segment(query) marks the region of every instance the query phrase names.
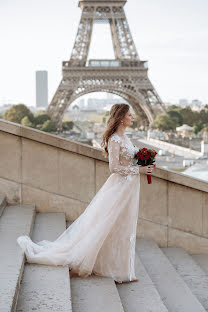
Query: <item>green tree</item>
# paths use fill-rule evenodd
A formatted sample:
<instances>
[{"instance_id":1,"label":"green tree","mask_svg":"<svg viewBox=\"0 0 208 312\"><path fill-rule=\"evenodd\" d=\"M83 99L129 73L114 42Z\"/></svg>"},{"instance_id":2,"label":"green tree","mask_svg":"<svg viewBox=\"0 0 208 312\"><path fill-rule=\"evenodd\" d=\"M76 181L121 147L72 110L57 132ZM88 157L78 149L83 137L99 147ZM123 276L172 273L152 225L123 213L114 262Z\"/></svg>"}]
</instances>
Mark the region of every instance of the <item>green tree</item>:
<instances>
[{"instance_id":1,"label":"green tree","mask_svg":"<svg viewBox=\"0 0 208 312\"><path fill-rule=\"evenodd\" d=\"M183 125L183 118L180 112L181 111L175 110L169 110L167 113L173 121L175 125L176 126L174 127Z\"/></svg>"},{"instance_id":2,"label":"green tree","mask_svg":"<svg viewBox=\"0 0 208 312\"><path fill-rule=\"evenodd\" d=\"M50 120L51 120L50 116L48 114L44 113L40 114L35 115L34 120L34 121L36 125L40 125L44 124L45 121Z\"/></svg>"},{"instance_id":3,"label":"green tree","mask_svg":"<svg viewBox=\"0 0 208 312\"><path fill-rule=\"evenodd\" d=\"M202 136L205 131L208 132L208 124L204 125L200 132L201 132Z\"/></svg>"},{"instance_id":4,"label":"green tree","mask_svg":"<svg viewBox=\"0 0 208 312\"><path fill-rule=\"evenodd\" d=\"M47 110L41 109L36 112L36 116L48 113L45 111Z\"/></svg>"},{"instance_id":5,"label":"green tree","mask_svg":"<svg viewBox=\"0 0 208 312\"><path fill-rule=\"evenodd\" d=\"M137 129L138 123L136 119L134 119L133 122L133 124L129 127L135 129L136 127Z\"/></svg>"},{"instance_id":6,"label":"green tree","mask_svg":"<svg viewBox=\"0 0 208 312\"><path fill-rule=\"evenodd\" d=\"M197 122L198 120L198 112L193 112L190 107L186 107L188 108L182 108L180 112L183 118L183 123L189 125L189 126L193 126L194 122Z\"/></svg>"},{"instance_id":7,"label":"green tree","mask_svg":"<svg viewBox=\"0 0 208 312\"><path fill-rule=\"evenodd\" d=\"M175 110L180 111L181 110L181 106L174 105L170 105L169 107L168 105L168 111Z\"/></svg>"},{"instance_id":8,"label":"green tree","mask_svg":"<svg viewBox=\"0 0 208 312\"><path fill-rule=\"evenodd\" d=\"M21 123L22 125L30 127L34 127L33 124L28 117L29 116L26 116L22 118Z\"/></svg>"},{"instance_id":9,"label":"green tree","mask_svg":"<svg viewBox=\"0 0 208 312\"><path fill-rule=\"evenodd\" d=\"M74 124L73 121L64 121L62 124L62 129L65 130L69 130L73 129Z\"/></svg>"},{"instance_id":10,"label":"green tree","mask_svg":"<svg viewBox=\"0 0 208 312\"><path fill-rule=\"evenodd\" d=\"M50 120L46 120L43 124L40 129L42 131L48 132L52 132L57 131L57 129L54 123L52 123L54 122Z\"/></svg>"},{"instance_id":11,"label":"green tree","mask_svg":"<svg viewBox=\"0 0 208 312\"><path fill-rule=\"evenodd\" d=\"M199 117L198 115L199 120L203 122L204 124L208 123L208 110L207 109L203 109L198 113Z\"/></svg>"},{"instance_id":12,"label":"green tree","mask_svg":"<svg viewBox=\"0 0 208 312\"><path fill-rule=\"evenodd\" d=\"M23 104L16 104L18 105L13 105L11 108L6 110L3 115L3 119L6 120L13 122L18 123L20 124L22 119L26 116L28 116L29 120L33 123L34 122L34 118L33 113L29 110L27 106Z\"/></svg>"},{"instance_id":13,"label":"green tree","mask_svg":"<svg viewBox=\"0 0 208 312\"><path fill-rule=\"evenodd\" d=\"M197 121L199 122L194 122L193 126L194 130L195 135L196 134L201 131L204 125L202 121Z\"/></svg>"},{"instance_id":14,"label":"green tree","mask_svg":"<svg viewBox=\"0 0 208 312\"><path fill-rule=\"evenodd\" d=\"M132 129L139 128L141 120L140 117L135 114L133 114L134 119L133 122L132 126L130 127L134 128Z\"/></svg>"},{"instance_id":15,"label":"green tree","mask_svg":"<svg viewBox=\"0 0 208 312\"><path fill-rule=\"evenodd\" d=\"M153 121L153 126L159 129L160 130L164 131L171 130L175 130L175 123L171 118L169 114L164 113L162 114L157 115L157 116L154 122Z\"/></svg>"}]
</instances>

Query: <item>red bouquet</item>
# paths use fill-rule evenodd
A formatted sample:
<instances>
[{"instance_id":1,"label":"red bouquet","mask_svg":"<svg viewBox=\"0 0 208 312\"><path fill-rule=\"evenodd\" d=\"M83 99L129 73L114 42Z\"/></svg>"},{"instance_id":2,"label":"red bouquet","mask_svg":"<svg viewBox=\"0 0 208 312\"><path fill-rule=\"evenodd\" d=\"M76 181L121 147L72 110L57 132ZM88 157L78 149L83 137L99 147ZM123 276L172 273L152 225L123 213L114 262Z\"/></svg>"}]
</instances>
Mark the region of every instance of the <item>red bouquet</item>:
<instances>
[{"instance_id":1,"label":"red bouquet","mask_svg":"<svg viewBox=\"0 0 208 312\"><path fill-rule=\"evenodd\" d=\"M146 166L151 165L155 162L155 157L157 153L154 149L141 148L137 153L136 153L134 158L138 159L137 160L137 164L142 166ZM149 185L152 182L151 175L147 175L147 180ZM152 166L155 167L155 165Z\"/></svg>"}]
</instances>

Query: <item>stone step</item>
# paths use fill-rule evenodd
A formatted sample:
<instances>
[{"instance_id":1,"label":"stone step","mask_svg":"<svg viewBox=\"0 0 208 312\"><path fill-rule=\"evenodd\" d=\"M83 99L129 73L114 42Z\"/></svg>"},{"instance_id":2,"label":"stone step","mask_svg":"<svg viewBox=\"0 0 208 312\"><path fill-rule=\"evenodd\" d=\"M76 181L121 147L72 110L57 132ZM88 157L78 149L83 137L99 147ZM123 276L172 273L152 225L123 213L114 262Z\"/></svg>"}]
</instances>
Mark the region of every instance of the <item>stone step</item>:
<instances>
[{"instance_id":1,"label":"stone step","mask_svg":"<svg viewBox=\"0 0 208 312\"><path fill-rule=\"evenodd\" d=\"M204 312L206 311L202 305L175 269L167 257L152 238L137 238L136 243L136 251L143 264L159 293L161 298L163 301L169 312Z\"/></svg>"},{"instance_id":2,"label":"stone step","mask_svg":"<svg viewBox=\"0 0 208 312\"><path fill-rule=\"evenodd\" d=\"M92 275L86 278L76 277L71 277L71 282L72 302L73 312L124 312L116 286L114 280L111 278ZM73 222L67 222L67 228L71 223Z\"/></svg>"},{"instance_id":3,"label":"stone step","mask_svg":"<svg viewBox=\"0 0 208 312\"><path fill-rule=\"evenodd\" d=\"M31 235L32 230L35 216L35 205L7 205L4 209L2 214L0 218L0 248L1 252L0 263L0 312L6 312L15 311L16 303L19 290L19 286L23 271L24 267L25 258L24 253L20 248L16 240L18 236L23 235Z\"/></svg>"},{"instance_id":4,"label":"stone step","mask_svg":"<svg viewBox=\"0 0 208 312\"><path fill-rule=\"evenodd\" d=\"M137 282L125 283L121 284L117 284L117 287L121 300L125 312L168 312L168 311L161 298L158 292L148 274L143 264L135 252L135 269L136 277L140 280Z\"/></svg>"},{"instance_id":5,"label":"stone step","mask_svg":"<svg viewBox=\"0 0 208 312\"><path fill-rule=\"evenodd\" d=\"M33 311L44 312L55 311L68 312L72 311L71 300L70 281L69 268L61 266L51 266L26 263L22 281L21 280L21 285L18 299L16 312L26 312ZM45 239L47 240L54 241L66 228L65 213L36 213L34 228L32 236L32 241L37 242Z\"/></svg>"},{"instance_id":6,"label":"stone step","mask_svg":"<svg viewBox=\"0 0 208 312\"><path fill-rule=\"evenodd\" d=\"M2 214L4 210L4 209L7 205L6 195L2 194L0 194L0 218Z\"/></svg>"},{"instance_id":7,"label":"stone step","mask_svg":"<svg viewBox=\"0 0 208 312\"><path fill-rule=\"evenodd\" d=\"M208 254L191 254L192 258L197 262L206 274L207 276L208 274Z\"/></svg>"},{"instance_id":8,"label":"stone step","mask_svg":"<svg viewBox=\"0 0 208 312\"><path fill-rule=\"evenodd\" d=\"M92 275L86 278L74 277L71 278L71 282L72 302L73 312L123 312L125 311L122 306L122 305L114 280L111 278Z\"/></svg>"},{"instance_id":9,"label":"stone step","mask_svg":"<svg viewBox=\"0 0 208 312\"><path fill-rule=\"evenodd\" d=\"M163 252L183 279L191 290L192 292L198 299L208 312L208 277L201 267L195 261L183 248L179 247L169 247L167 248L160 248Z\"/></svg>"}]
</instances>

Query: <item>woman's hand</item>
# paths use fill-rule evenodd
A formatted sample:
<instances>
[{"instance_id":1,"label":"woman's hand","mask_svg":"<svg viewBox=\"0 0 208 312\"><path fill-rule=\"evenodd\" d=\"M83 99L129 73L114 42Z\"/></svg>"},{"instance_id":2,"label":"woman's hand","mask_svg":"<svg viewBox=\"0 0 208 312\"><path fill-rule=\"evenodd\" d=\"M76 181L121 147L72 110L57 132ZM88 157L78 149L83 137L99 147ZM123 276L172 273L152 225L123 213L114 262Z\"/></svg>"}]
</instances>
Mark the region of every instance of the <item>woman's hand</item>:
<instances>
[{"instance_id":1,"label":"woman's hand","mask_svg":"<svg viewBox=\"0 0 208 312\"><path fill-rule=\"evenodd\" d=\"M140 166L139 168L139 172L144 174L151 175L153 168L154 170L154 165L149 165L147 166Z\"/></svg>"}]
</instances>

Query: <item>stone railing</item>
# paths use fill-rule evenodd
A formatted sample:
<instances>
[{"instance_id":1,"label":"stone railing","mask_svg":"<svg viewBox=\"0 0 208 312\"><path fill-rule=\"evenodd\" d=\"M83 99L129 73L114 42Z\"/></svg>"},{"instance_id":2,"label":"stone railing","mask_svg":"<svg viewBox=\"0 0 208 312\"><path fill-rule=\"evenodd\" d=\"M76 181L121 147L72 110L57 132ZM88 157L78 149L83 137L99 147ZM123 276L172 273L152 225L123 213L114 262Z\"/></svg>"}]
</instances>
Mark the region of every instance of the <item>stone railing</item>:
<instances>
[{"instance_id":1,"label":"stone railing","mask_svg":"<svg viewBox=\"0 0 208 312\"><path fill-rule=\"evenodd\" d=\"M201 156L203 156L203 153L192 149L190 148L188 148L164 141L156 139L150 138L149 137L148 141L145 139L139 139L140 141L144 143L147 142L153 146L163 149L171 153L185 157L190 157L188 158L196 159Z\"/></svg>"},{"instance_id":2,"label":"stone railing","mask_svg":"<svg viewBox=\"0 0 208 312\"><path fill-rule=\"evenodd\" d=\"M108 164L108 160L104 157L101 149L79 143L27 127L0 119L0 193L6 194L8 203L13 204L20 203L24 204L35 203L37 212L65 212L67 220L73 221L83 212L94 196L110 175ZM140 190L139 213L137 233L137 237L152 237L161 247L170 246L177 246L182 247L190 253L208 253L208 183L198 179L192 178L157 166L153 172L152 184L147 184L146 175L140 174L141 186Z\"/></svg>"}]
</instances>

